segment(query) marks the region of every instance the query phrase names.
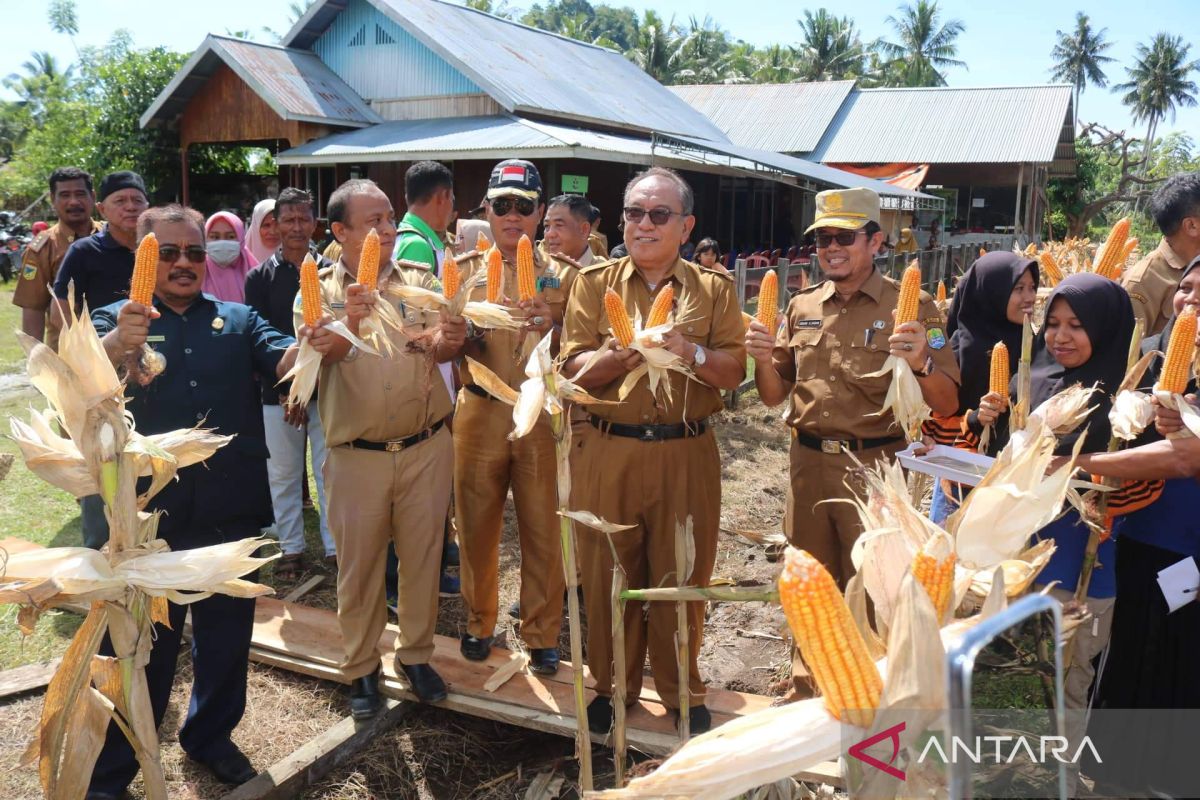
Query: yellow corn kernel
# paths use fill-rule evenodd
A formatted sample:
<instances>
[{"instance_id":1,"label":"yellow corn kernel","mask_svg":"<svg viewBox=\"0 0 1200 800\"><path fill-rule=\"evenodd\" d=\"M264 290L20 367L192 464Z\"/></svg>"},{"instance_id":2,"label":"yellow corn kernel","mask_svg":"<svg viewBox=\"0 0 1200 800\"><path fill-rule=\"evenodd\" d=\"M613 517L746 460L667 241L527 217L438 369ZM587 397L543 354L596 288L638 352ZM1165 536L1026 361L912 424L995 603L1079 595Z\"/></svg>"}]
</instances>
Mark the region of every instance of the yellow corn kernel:
<instances>
[{"instance_id":1,"label":"yellow corn kernel","mask_svg":"<svg viewBox=\"0 0 1200 800\"><path fill-rule=\"evenodd\" d=\"M895 327L916 320L919 308L921 288L921 271L915 260L905 270L902 276L895 320Z\"/></svg>"},{"instance_id":2,"label":"yellow corn kernel","mask_svg":"<svg viewBox=\"0 0 1200 800\"><path fill-rule=\"evenodd\" d=\"M651 308L646 324L646 329L666 324L672 309L674 298L673 284L668 283L662 287L655 299Z\"/></svg>"},{"instance_id":3,"label":"yellow corn kernel","mask_svg":"<svg viewBox=\"0 0 1200 800\"><path fill-rule=\"evenodd\" d=\"M377 289L379 271L380 253L380 243L378 233L373 227L365 239L361 250L356 281L370 291Z\"/></svg>"},{"instance_id":4,"label":"yellow corn kernel","mask_svg":"<svg viewBox=\"0 0 1200 800\"><path fill-rule=\"evenodd\" d=\"M1128 263L1129 258L1134 254L1138 247L1139 243L1139 239L1135 237L1127 241L1123 250L1120 263L1123 265Z\"/></svg>"},{"instance_id":5,"label":"yellow corn kernel","mask_svg":"<svg viewBox=\"0 0 1200 800\"><path fill-rule=\"evenodd\" d=\"M1010 371L1010 360L1007 345L1003 342L997 342L992 351L990 368L989 391L1007 397L1009 392L1009 386L1011 378Z\"/></svg>"},{"instance_id":6,"label":"yellow corn kernel","mask_svg":"<svg viewBox=\"0 0 1200 800\"><path fill-rule=\"evenodd\" d=\"M475 246L475 250L482 253L488 250L491 246L491 244L487 237L480 231L477 235Z\"/></svg>"},{"instance_id":7,"label":"yellow corn kernel","mask_svg":"<svg viewBox=\"0 0 1200 800\"><path fill-rule=\"evenodd\" d=\"M940 561L934 556L924 552L919 552L915 555L912 567L913 576L925 590L933 604L939 623L944 619L953 595L953 582L956 557L953 552Z\"/></svg>"},{"instance_id":8,"label":"yellow corn kernel","mask_svg":"<svg viewBox=\"0 0 1200 800\"><path fill-rule=\"evenodd\" d=\"M801 654L823 696L827 710L836 718L864 728L871 726L882 693L882 679L874 662L870 659L864 639L832 577L820 562L804 550L787 548L784 568L778 580L780 601Z\"/></svg>"},{"instance_id":9,"label":"yellow corn kernel","mask_svg":"<svg viewBox=\"0 0 1200 800\"><path fill-rule=\"evenodd\" d=\"M310 253L306 255L300 269L300 288L304 323L308 326L314 326L321 317L321 303L317 264Z\"/></svg>"},{"instance_id":10,"label":"yellow corn kernel","mask_svg":"<svg viewBox=\"0 0 1200 800\"><path fill-rule=\"evenodd\" d=\"M1189 380L1196 348L1195 343L1197 324L1196 307L1188 305L1177 318L1172 328L1162 371L1156 389L1172 394L1184 394Z\"/></svg>"},{"instance_id":11,"label":"yellow corn kernel","mask_svg":"<svg viewBox=\"0 0 1200 800\"><path fill-rule=\"evenodd\" d=\"M774 334L778 316L778 279L776 271L769 271L764 275L759 291L757 316L760 323L766 327L769 333Z\"/></svg>"},{"instance_id":12,"label":"yellow corn kernel","mask_svg":"<svg viewBox=\"0 0 1200 800\"><path fill-rule=\"evenodd\" d=\"M499 249L492 249L488 254L486 290L487 296L487 302L495 304L500 302L503 278L503 265L502 256Z\"/></svg>"},{"instance_id":13,"label":"yellow corn kernel","mask_svg":"<svg viewBox=\"0 0 1200 800\"><path fill-rule=\"evenodd\" d=\"M1102 248L1098 250L1094 263L1093 270L1096 274L1115 280L1119 277L1123 266L1122 256L1130 227L1130 221L1128 217L1122 217L1112 228Z\"/></svg>"},{"instance_id":14,"label":"yellow corn kernel","mask_svg":"<svg viewBox=\"0 0 1200 800\"><path fill-rule=\"evenodd\" d=\"M442 278L443 296L448 300L453 300L457 295L461 285L461 272L456 260L448 249L443 262L443 274Z\"/></svg>"},{"instance_id":15,"label":"yellow corn kernel","mask_svg":"<svg viewBox=\"0 0 1200 800\"><path fill-rule=\"evenodd\" d=\"M537 293L536 284L534 258L532 243L528 236L523 234L518 242L516 258L516 265L519 301L531 300Z\"/></svg>"},{"instance_id":16,"label":"yellow corn kernel","mask_svg":"<svg viewBox=\"0 0 1200 800\"><path fill-rule=\"evenodd\" d=\"M134 266L129 293L129 300L149 307L152 303L157 274L157 267L159 259L158 242L154 232L149 232L140 242L136 251Z\"/></svg>"},{"instance_id":17,"label":"yellow corn kernel","mask_svg":"<svg viewBox=\"0 0 1200 800\"><path fill-rule=\"evenodd\" d=\"M944 281L939 280L937 286L936 300L940 303L946 302L947 298L947 289Z\"/></svg>"},{"instance_id":18,"label":"yellow corn kernel","mask_svg":"<svg viewBox=\"0 0 1200 800\"><path fill-rule=\"evenodd\" d=\"M1046 285L1052 287L1057 285L1063 278L1063 274L1054 256L1048 251L1044 251L1039 254L1040 276L1041 280Z\"/></svg>"},{"instance_id":19,"label":"yellow corn kernel","mask_svg":"<svg viewBox=\"0 0 1200 800\"><path fill-rule=\"evenodd\" d=\"M631 321L620 296L610 287L605 291L604 302L605 312L613 335L620 347L628 347L633 339L633 330Z\"/></svg>"}]
</instances>

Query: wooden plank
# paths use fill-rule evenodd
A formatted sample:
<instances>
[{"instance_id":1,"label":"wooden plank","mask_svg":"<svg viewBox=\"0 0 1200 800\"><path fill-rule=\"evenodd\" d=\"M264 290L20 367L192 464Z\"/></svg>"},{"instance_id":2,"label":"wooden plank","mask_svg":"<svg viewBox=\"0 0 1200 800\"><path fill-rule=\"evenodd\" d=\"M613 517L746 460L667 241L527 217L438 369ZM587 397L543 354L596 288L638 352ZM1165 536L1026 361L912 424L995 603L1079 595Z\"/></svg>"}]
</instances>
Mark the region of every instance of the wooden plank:
<instances>
[{"instance_id":1,"label":"wooden plank","mask_svg":"<svg viewBox=\"0 0 1200 800\"><path fill-rule=\"evenodd\" d=\"M359 752L375 738L397 724L411 708L412 704L387 698L384 709L373 718L359 723L349 716L308 742L258 776L224 795L223 800L277 800L294 797L304 788L315 783Z\"/></svg>"},{"instance_id":2,"label":"wooden plank","mask_svg":"<svg viewBox=\"0 0 1200 800\"><path fill-rule=\"evenodd\" d=\"M11 669L0 673L0 698L5 698L43 688L48 684L60 665L62 658L57 658L50 661L31 664Z\"/></svg>"},{"instance_id":3,"label":"wooden plank","mask_svg":"<svg viewBox=\"0 0 1200 800\"><path fill-rule=\"evenodd\" d=\"M286 602L296 602L307 593L323 583L326 576L322 574L316 574L294 588L282 598Z\"/></svg>"}]
</instances>

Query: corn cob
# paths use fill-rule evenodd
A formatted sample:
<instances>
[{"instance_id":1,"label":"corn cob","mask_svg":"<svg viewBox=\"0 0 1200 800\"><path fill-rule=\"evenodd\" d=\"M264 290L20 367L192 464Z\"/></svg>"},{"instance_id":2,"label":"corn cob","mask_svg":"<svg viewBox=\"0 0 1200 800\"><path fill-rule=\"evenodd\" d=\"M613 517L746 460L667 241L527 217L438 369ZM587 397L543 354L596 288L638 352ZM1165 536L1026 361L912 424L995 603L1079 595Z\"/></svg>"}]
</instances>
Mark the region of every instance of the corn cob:
<instances>
[{"instance_id":1,"label":"corn cob","mask_svg":"<svg viewBox=\"0 0 1200 800\"><path fill-rule=\"evenodd\" d=\"M1123 217L1114 225L1101 250L1098 251L1094 262L1093 271L1097 274L1114 280L1120 276L1123 263L1121 259L1130 227L1130 221L1128 217Z\"/></svg>"},{"instance_id":2,"label":"corn cob","mask_svg":"<svg viewBox=\"0 0 1200 800\"><path fill-rule=\"evenodd\" d=\"M915 555L912 567L913 576L923 587L933 603L939 623L944 619L950 603L953 591L954 568L956 559L955 553L951 553L939 562L937 558L925 552L919 552Z\"/></svg>"},{"instance_id":3,"label":"corn cob","mask_svg":"<svg viewBox=\"0 0 1200 800\"><path fill-rule=\"evenodd\" d=\"M997 342L992 351L990 368L989 391L1007 397L1011 378L1010 371L1010 363L1008 350L1005 342Z\"/></svg>"},{"instance_id":4,"label":"corn cob","mask_svg":"<svg viewBox=\"0 0 1200 800\"><path fill-rule=\"evenodd\" d=\"M824 699L827 710L836 718L865 728L870 726L882 692L882 681L878 669L869 656L863 637L833 579L824 566L806 551L787 548L784 568L778 581L780 600L796 642Z\"/></svg>"},{"instance_id":5,"label":"corn cob","mask_svg":"<svg viewBox=\"0 0 1200 800\"><path fill-rule=\"evenodd\" d=\"M357 273L357 282L371 291L377 289L380 257L380 243L378 233L373 227L365 239L361 251Z\"/></svg>"},{"instance_id":6,"label":"corn cob","mask_svg":"<svg viewBox=\"0 0 1200 800\"><path fill-rule=\"evenodd\" d=\"M978 257L980 257L981 258L987 254L987 252L985 248L981 247L979 248Z\"/></svg>"},{"instance_id":7,"label":"corn cob","mask_svg":"<svg viewBox=\"0 0 1200 800\"><path fill-rule=\"evenodd\" d=\"M154 288L156 283L157 269L159 258L157 237L150 231L141 241L136 249L135 262L129 292L129 299L144 306L151 306Z\"/></svg>"},{"instance_id":8,"label":"corn cob","mask_svg":"<svg viewBox=\"0 0 1200 800\"><path fill-rule=\"evenodd\" d=\"M527 235L522 235L517 246L516 265L519 301L531 300L537 293L533 250L531 241Z\"/></svg>"},{"instance_id":9,"label":"corn cob","mask_svg":"<svg viewBox=\"0 0 1200 800\"><path fill-rule=\"evenodd\" d=\"M605 311L613 335L620 347L628 347L633 339L633 330L631 322L621 297L611 288L606 289L604 300Z\"/></svg>"},{"instance_id":10,"label":"corn cob","mask_svg":"<svg viewBox=\"0 0 1200 800\"><path fill-rule=\"evenodd\" d=\"M443 274L442 278L443 296L448 300L453 300L458 293L461 283L461 273L456 260L447 249L443 265Z\"/></svg>"},{"instance_id":11,"label":"corn cob","mask_svg":"<svg viewBox=\"0 0 1200 800\"><path fill-rule=\"evenodd\" d=\"M486 252L491 246L491 244L487 237L480 231L477 235L475 246L475 250L479 252Z\"/></svg>"},{"instance_id":12,"label":"corn cob","mask_svg":"<svg viewBox=\"0 0 1200 800\"><path fill-rule=\"evenodd\" d=\"M498 249L493 249L488 253L487 274L487 302L495 304L500 302L503 276L503 266L502 255Z\"/></svg>"},{"instance_id":13,"label":"corn cob","mask_svg":"<svg viewBox=\"0 0 1200 800\"><path fill-rule=\"evenodd\" d=\"M1172 394L1183 394L1186 390L1195 353L1195 342L1197 327L1196 307L1188 305L1177 318L1171 332L1163 367L1156 389Z\"/></svg>"},{"instance_id":14,"label":"corn cob","mask_svg":"<svg viewBox=\"0 0 1200 800\"><path fill-rule=\"evenodd\" d=\"M901 280L900 291L895 320L895 327L916 320L919 308L921 287L921 271L915 260L904 272Z\"/></svg>"},{"instance_id":15,"label":"corn cob","mask_svg":"<svg viewBox=\"0 0 1200 800\"><path fill-rule=\"evenodd\" d=\"M944 303L947 299L947 289L944 281L939 280L937 286L937 291L936 298L939 303Z\"/></svg>"},{"instance_id":16,"label":"corn cob","mask_svg":"<svg viewBox=\"0 0 1200 800\"><path fill-rule=\"evenodd\" d=\"M646 329L666 324L672 309L674 298L673 284L668 283L660 290L653 303L646 324Z\"/></svg>"},{"instance_id":17,"label":"corn cob","mask_svg":"<svg viewBox=\"0 0 1200 800\"><path fill-rule=\"evenodd\" d=\"M778 312L778 281L777 272L769 271L764 276L759 291L757 316L760 323L766 327L769 333L774 334L777 322Z\"/></svg>"},{"instance_id":18,"label":"corn cob","mask_svg":"<svg viewBox=\"0 0 1200 800\"><path fill-rule=\"evenodd\" d=\"M300 287L304 324L310 327L314 326L321 317L321 305L317 263L310 254L306 254L300 270Z\"/></svg>"},{"instance_id":19,"label":"corn cob","mask_svg":"<svg viewBox=\"0 0 1200 800\"><path fill-rule=\"evenodd\" d=\"M1063 278L1063 274L1054 257L1049 251L1042 251L1039 256L1039 261L1041 269L1041 277L1047 286L1056 286Z\"/></svg>"},{"instance_id":20,"label":"corn cob","mask_svg":"<svg viewBox=\"0 0 1200 800\"><path fill-rule=\"evenodd\" d=\"M1139 244L1139 239L1135 237L1128 240L1122 253L1121 262L1122 265L1126 264L1131 256L1134 254Z\"/></svg>"}]
</instances>

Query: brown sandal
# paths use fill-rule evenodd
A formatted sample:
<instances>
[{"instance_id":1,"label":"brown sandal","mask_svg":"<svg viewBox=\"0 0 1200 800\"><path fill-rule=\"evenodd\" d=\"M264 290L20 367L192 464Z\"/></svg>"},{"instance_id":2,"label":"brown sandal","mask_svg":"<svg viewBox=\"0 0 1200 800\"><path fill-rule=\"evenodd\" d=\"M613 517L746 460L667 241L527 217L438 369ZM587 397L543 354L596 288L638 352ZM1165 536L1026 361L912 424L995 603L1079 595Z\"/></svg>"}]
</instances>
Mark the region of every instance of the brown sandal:
<instances>
[{"instance_id":1,"label":"brown sandal","mask_svg":"<svg viewBox=\"0 0 1200 800\"><path fill-rule=\"evenodd\" d=\"M285 554L276 562L274 573L275 579L281 581L292 581L299 578L304 569L303 560L303 554L299 553Z\"/></svg>"}]
</instances>

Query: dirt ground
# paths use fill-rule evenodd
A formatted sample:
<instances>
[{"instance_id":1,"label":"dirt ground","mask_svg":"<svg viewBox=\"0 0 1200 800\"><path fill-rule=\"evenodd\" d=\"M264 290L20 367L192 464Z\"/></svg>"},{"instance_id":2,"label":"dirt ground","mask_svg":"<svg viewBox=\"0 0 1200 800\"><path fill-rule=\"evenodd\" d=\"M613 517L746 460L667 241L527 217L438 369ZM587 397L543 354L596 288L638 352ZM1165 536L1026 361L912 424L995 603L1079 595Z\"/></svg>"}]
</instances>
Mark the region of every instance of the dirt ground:
<instances>
[{"instance_id":1,"label":"dirt ground","mask_svg":"<svg viewBox=\"0 0 1200 800\"><path fill-rule=\"evenodd\" d=\"M570 787L576 778L573 740L420 706L369 747L300 796L309 800L367 800L371 798L459 798L474 800L522 797L537 774L550 771L565 777L561 797L575 797ZM768 561L765 549L732 531L777 532L783 515L788 471L786 432L777 414L763 407L752 395L735 411L723 413L716 428L722 456L722 528L714 580L744 585L772 582L780 566ZM234 739L262 771L349 714L344 688L251 663L248 708ZM708 685L764 694L772 682L788 669L786 626L781 609L755 603L714 603L710 604L701 661ZM39 797L35 767L16 767L42 707L40 692L0 703L0 798L21 800ZM190 693L190 657L182 657L168 716L162 728L164 763L172 799L220 798L226 790L184 757L175 739ZM517 597L519 556L511 507L507 511L501 558L501 618L498 636L516 637L515 622L503 612ZM461 598L442 598L437 632L458 637L465 621ZM595 773L598 786L612 785L611 752L594 748ZM304 597L303 602L330 609L337 606L331 580ZM269 571L265 578L282 595L299 582L274 583ZM565 626L560 650L569 653ZM133 784L131 795L141 798L140 783Z\"/></svg>"}]
</instances>

